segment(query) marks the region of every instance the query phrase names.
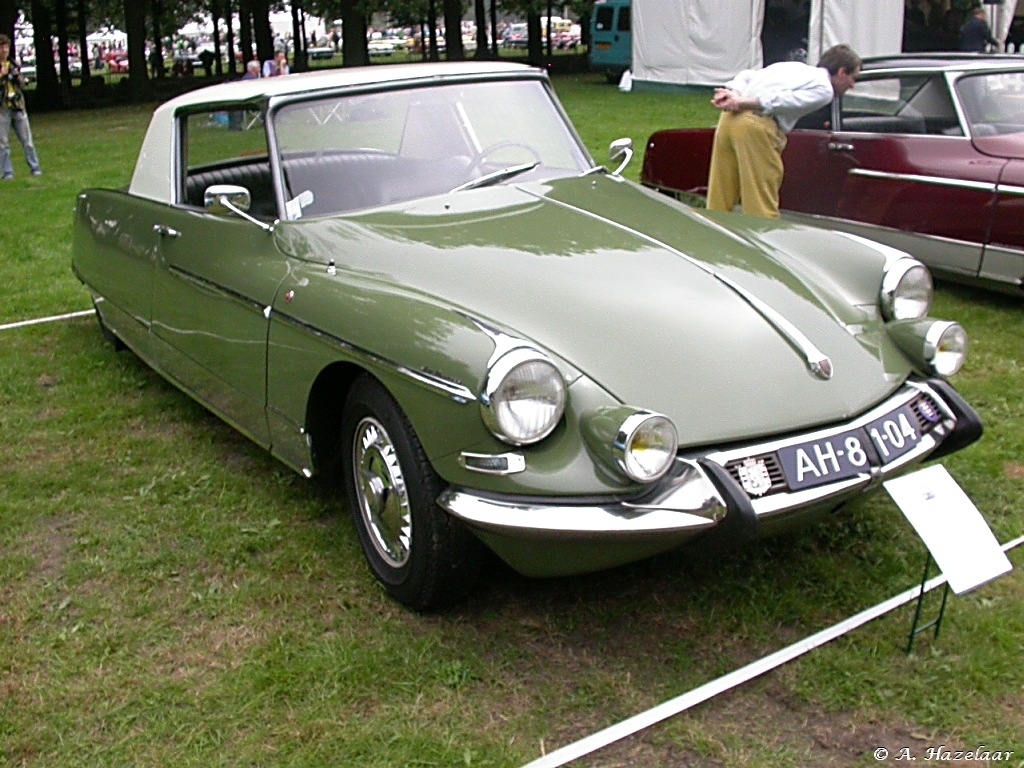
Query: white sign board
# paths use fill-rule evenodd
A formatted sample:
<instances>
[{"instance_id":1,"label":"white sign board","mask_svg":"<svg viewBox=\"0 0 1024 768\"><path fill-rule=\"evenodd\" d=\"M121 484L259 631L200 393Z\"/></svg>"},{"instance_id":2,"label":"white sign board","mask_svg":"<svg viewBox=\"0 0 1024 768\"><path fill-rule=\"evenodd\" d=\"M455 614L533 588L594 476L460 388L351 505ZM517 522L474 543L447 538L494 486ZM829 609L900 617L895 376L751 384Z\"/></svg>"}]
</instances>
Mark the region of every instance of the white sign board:
<instances>
[{"instance_id":1,"label":"white sign board","mask_svg":"<svg viewBox=\"0 0 1024 768\"><path fill-rule=\"evenodd\" d=\"M980 512L942 465L934 465L913 473L885 482L884 486L925 543L955 593L962 594L997 578L1012 570L1012 566Z\"/></svg>"}]
</instances>

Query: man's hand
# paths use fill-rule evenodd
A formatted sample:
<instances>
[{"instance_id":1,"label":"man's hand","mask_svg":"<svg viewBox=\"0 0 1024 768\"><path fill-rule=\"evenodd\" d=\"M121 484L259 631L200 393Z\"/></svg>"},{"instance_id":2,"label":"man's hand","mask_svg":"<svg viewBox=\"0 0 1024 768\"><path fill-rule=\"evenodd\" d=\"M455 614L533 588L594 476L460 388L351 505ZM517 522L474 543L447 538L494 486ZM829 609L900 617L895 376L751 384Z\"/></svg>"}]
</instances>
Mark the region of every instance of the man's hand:
<instances>
[{"instance_id":1,"label":"man's hand","mask_svg":"<svg viewBox=\"0 0 1024 768\"><path fill-rule=\"evenodd\" d=\"M717 108L727 112L739 112L747 110L757 111L762 108L760 102L755 98L743 98L735 91L725 88L716 88L712 100L712 104Z\"/></svg>"}]
</instances>

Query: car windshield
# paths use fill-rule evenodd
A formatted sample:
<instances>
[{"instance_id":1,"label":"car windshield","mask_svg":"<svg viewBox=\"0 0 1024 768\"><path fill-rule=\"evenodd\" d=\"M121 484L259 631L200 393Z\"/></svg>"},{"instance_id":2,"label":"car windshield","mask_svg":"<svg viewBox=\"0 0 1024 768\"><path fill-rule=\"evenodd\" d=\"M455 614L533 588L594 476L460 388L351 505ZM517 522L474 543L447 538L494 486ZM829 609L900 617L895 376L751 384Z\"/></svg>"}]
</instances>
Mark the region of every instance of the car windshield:
<instances>
[{"instance_id":1,"label":"car windshield","mask_svg":"<svg viewBox=\"0 0 1024 768\"><path fill-rule=\"evenodd\" d=\"M991 73L961 77L956 84L956 89L968 120L972 136L988 136L1024 132L1024 71L1005 73Z\"/></svg>"},{"instance_id":2,"label":"car windshield","mask_svg":"<svg viewBox=\"0 0 1024 768\"><path fill-rule=\"evenodd\" d=\"M284 105L273 114L272 126L284 179L288 219L326 215L406 201L511 180L540 180L575 175L590 167L590 162L543 83L532 79L519 81L452 84L318 99Z\"/></svg>"}]
</instances>

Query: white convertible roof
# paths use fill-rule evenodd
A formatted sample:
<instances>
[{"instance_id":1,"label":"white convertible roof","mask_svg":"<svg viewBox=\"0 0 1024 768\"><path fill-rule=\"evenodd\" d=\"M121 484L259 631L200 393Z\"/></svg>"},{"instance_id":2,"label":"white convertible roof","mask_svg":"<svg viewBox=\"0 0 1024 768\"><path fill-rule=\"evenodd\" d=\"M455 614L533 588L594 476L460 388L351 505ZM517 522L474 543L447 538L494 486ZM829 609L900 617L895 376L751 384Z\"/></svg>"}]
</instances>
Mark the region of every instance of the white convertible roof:
<instances>
[{"instance_id":1,"label":"white convertible roof","mask_svg":"<svg viewBox=\"0 0 1024 768\"><path fill-rule=\"evenodd\" d=\"M543 72L535 68L511 63L471 61L412 64L375 65L352 68L329 69L271 78L259 78L221 83L189 92L165 102L154 111L138 157L129 189L131 194L167 203L173 202L176 155L174 147L174 118L179 109L208 105L220 109L229 109L233 103L244 104L265 101L276 97L315 93L369 85L382 85L479 77L517 75Z\"/></svg>"},{"instance_id":2,"label":"white convertible roof","mask_svg":"<svg viewBox=\"0 0 1024 768\"><path fill-rule=\"evenodd\" d=\"M245 101L348 87L479 75L520 73L533 69L519 63L474 62L453 62L377 65L361 67L328 69L278 77L231 81L188 92L163 104L160 109L174 110L193 105L234 101Z\"/></svg>"}]
</instances>

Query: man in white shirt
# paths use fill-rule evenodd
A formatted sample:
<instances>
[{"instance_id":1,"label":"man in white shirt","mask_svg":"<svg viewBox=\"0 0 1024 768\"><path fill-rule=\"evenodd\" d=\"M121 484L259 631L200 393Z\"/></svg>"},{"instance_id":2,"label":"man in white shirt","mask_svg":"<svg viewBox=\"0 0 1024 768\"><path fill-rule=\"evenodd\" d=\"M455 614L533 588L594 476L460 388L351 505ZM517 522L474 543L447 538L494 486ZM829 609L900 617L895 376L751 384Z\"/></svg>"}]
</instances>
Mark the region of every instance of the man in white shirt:
<instances>
[{"instance_id":1,"label":"man in white shirt","mask_svg":"<svg viewBox=\"0 0 1024 768\"><path fill-rule=\"evenodd\" d=\"M786 135L801 117L827 105L853 87L861 68L861 59L848 45L837 45L825 51L815 67L799 62L780 62L758 70L745 70L714 92L713 105L722 110L714 138L709 176L707 209L730 211L741 203L745 213L771 218L779 217L779 193L784 173L782 153L786 145Z\"/></svg>"}]
</instances>

